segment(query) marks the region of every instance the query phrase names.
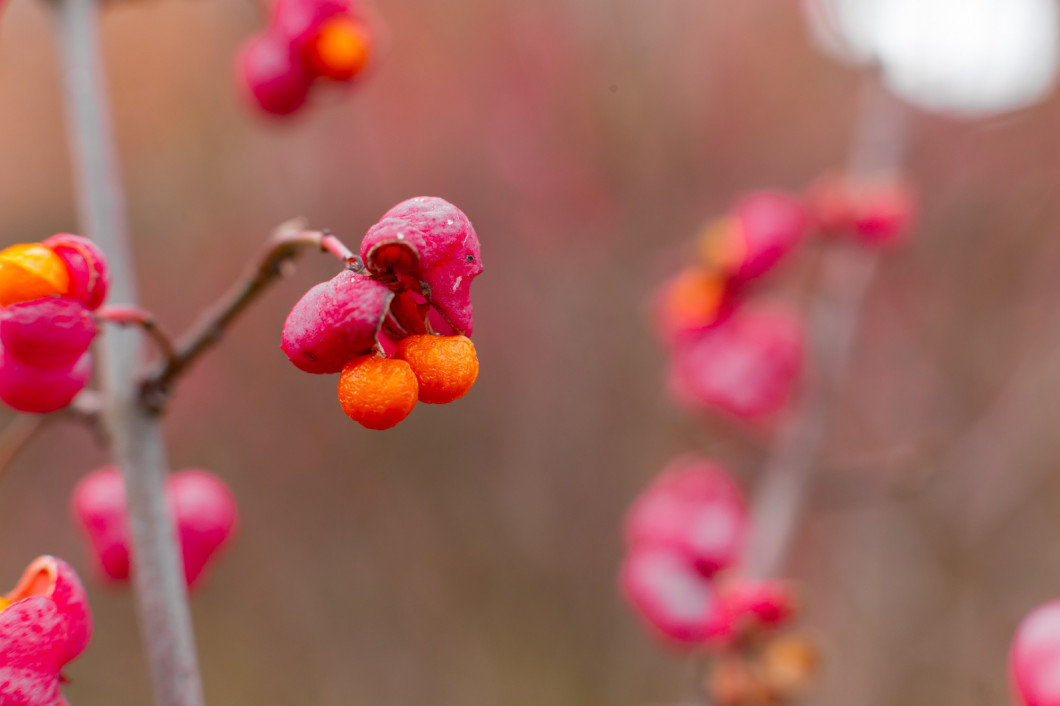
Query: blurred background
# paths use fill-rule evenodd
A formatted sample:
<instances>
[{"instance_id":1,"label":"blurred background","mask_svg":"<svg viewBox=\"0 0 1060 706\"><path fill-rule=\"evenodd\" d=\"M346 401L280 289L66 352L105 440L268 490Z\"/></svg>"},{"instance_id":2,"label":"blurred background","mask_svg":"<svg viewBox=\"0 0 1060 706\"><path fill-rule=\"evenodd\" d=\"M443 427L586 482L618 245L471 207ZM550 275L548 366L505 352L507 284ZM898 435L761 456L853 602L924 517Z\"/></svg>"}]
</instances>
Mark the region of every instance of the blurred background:
<instances>
[{"instance_id":1,"label":"blurred background","mask_svg":"<svg viewBox=\"0 0 1060 706\"><path fill-rule=\"evenodd\" d=\"M334 261L309 255L245 317L181 385L166 426L173 468L207 467L228 481L241 501L243 531L192 601L208 702L230 706L429 704L436 706L644 706L685 701L695 686L686 660L657 646L616 594L621 518L632 497L676 454L697 449L727 461L750 492L769 448L771 431L682 415L665 396L663 354L645 325L645 297L674 268L703 221L721 212L743 189L796 188L843 162L857 111L860 76L812 48L797 3L772 0L466 0L458 3L388 0L374 6L388 28L386 55L354 93L326 92L292 121L266 120L242 102L231 68L238 46L264 23L253 0L138 0L106 7L104 41L144 302L175 334L234 279L277 223L301 214L353 245L389 206L414 195L439 195L460 206L477 226L486 270L473 289L481 376L471 395L449 407L421 406L394 431L369 433L341 414L332 377L303 375L278 350L285 313L309 286L334 274ZM1060 595L1060 435L1060 352L1060 99L977 122L917 115L907 165L925 205L914 239L887 258L867 305L853 367L788 570L803 582L809 627L825 647L826 665L812 704L1006 704L1005 654L1015 623L1033 606ZM76 706L146 704L151 697L130 593L96 581L66 508L73 483L106 460L85 428L57 423L19 458L0 485L0 586L11 586L32 557L48 552L69 559L87 581L98 628L88 652L68 669L67 696ZM77 228L48 3L11 0L0 23L0 245L30 241ZM799 290L780 281L778 297Z\"/></svg>"}]
</instances>

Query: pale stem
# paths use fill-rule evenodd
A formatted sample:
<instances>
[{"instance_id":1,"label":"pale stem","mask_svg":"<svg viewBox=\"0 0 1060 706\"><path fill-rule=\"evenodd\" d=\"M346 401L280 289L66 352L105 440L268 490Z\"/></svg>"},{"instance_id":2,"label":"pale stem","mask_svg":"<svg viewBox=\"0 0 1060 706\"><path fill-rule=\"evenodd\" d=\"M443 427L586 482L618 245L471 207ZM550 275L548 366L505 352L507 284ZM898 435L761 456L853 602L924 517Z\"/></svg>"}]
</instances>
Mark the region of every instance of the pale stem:
<instances>
[{"instance_id":1,"label":"pale stem","mask_svg":"<svg viewBox=\"0 0 1060 706\"><path fill-rule=\"evenodd\" d=\"M745 566L746 575L757 580L775 576L782 570L830 423L831 415L853 347L863 303L877 268L877 254L850 241L834 243L824 254L819 288L808 305L807 322L810 353L808 365L813 372L805 381L799 408L785 421L764 471L752 508L752 533ZM895 172L903 160L908 140L908 110L887 93L874 78L867 78L848 158L848 172L855 177L872 177Z\"/></svg>"},{"instance_id":2,"label":"pale stem","mask_svg":"<svg viewBox=\"0 0 1060 706\"><path fill-rule=\"evenodd\" d=\"M134 578L137 608L156 701L160 706L200 706L204 703L182 565L163 491L167 467L161 428L157 417L141 403L138 375L143 350L140 330L111 328L101 337L102 416L115 462L121 467L126 485L133 550L137 560ZM110 119L99 40L99 0L53 0L67 112L67 124L75 168L75 183L82 229L105 250L112 277L109 301L117 305L136 306L137 298L130 251L124 199Z\"/></svg>"}]
</instances>

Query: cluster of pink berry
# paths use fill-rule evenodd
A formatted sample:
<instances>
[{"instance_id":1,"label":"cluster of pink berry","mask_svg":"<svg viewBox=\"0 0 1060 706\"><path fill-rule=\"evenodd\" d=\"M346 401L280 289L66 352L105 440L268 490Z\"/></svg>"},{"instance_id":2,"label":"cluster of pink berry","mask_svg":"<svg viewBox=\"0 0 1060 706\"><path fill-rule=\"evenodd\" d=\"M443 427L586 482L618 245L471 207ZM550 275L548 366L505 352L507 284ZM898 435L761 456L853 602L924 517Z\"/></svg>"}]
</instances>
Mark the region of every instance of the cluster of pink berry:
<instances>
[{"instance_id":1,"label":"cluster of pink berry","mask_svg":"<svg viewBox=\"0 0 1060 706\"><path fill-rule=\"evenodd\" d=\"M390 428L406 417L419 398L426 402L449 402L465 393L477 376L478 364L469 337L474 326L470 291L471 282L482 272L479 239L465 214L442 198L418 197L402 202L387 212L366 234L359 249L364 273L348 269L310 289L292 309L284 326L281 347L292 363L305 372L320 374L340 373L339 396L344 412L370 429Z\"/></svg>"},{"instance_id":2,"label":"cluster of pink berry","mask_svg":"<svg viewBox=\"0 0 1060 706\"><path fill-rule=\"evenodd\" d=\"M40 243L13 245L0 252L0 399L15 409L26 412L45 413L64 408L86 384L92 372L92 361L89 348L97 332L96 322L91 312L100 307L106 296L108 281L107 264L102 252L88 238L60 233Z\"/></svg>"},{"instance_id":3,"label":"cluster of pink berry","mask_svg":"<svg viewBox=\"0 0 1060 706\"><path fill-rule=\"evenodd\" d=\"M165 492L177 539L181 547L186 581L189 589L194 588L218 554L227 546L236 531L238 523L238 510L235 497L226 484L215 475L203 470L192 469L174 473L166 478ZM111 466L93 471L79 482L72 493L71 508L75 523L82 531L99 572L105 578L117 583L128 582L132 566L125 486L119 469Z\"/></svg>"},{"instance_id":4,"label":"cluster of pink berry","mask_svg":"<svg viewBox=\"0 0 1060 706\"><path fill-rule=\"evenodd\" d=\"M86 648L92 633L92 619L84 587L75 572L66 562L51 556L42 556L31 562L14 589L0 598L0 703L4 706L66 706L66 701L60 691L62 669Z\"/></svg>"},{"instance_id":5,"label":"cluster of pink berry","mask_svg":"<svg viewBox=\"0 0 1060 706\"><path fill-rule=\"evenodd\" d=\"M778 581L750 581L737 573L749 524L742 493L725 469L706 459L690 455L674 460L633 504L624 525L627 553L621 574L622 591L651 629L671 645L706 650L718 658L711 675L709 689L719 704L775 703L769 699L788 698L804 688L814 663L813 646L803 638L779 633L796 614L796 603L790 587Z\"/></svg>"},{"instance_id":6,"label":"cluster of pink berry","mask_svg":"<svg viewBox=\"0 0 1060 706\"><path fill-rule=\"evenodd\" d=\"M777 191L752 192L739 200L726 217L710 223L697 238L695 261L665 283L655 297L653 312L657 332L670 351L669 389L678 403L691 410L714 409L749 420L777 413L789 398L801 371L804 347L801 323L796 315L780 305L747 304L748 298L762 278L775 270L797 246L815 232L825 237L852 237L869 246L883 246L900 240L908 232L915 210L911 190L899 179L865 182L848 177L826 176L812 184L803 198Z\"/></svg>"},{"instance_id":7,"label":"cluster of pink berry","mask_svg":"<svg viewBox=\"0 0 1060 706\"><path fill-rule=\"evenodd\" d=\"M320 80L348 84L363 73L373 56L374 42L368 24L360 8L351 0L278 0L273 7L271 22L265 31L249 40L240 52L239 71L242 82L257 105L266 112L275 115L288 115L298 110L307 100L311 87Z\"/></svg>"}]
</instances>

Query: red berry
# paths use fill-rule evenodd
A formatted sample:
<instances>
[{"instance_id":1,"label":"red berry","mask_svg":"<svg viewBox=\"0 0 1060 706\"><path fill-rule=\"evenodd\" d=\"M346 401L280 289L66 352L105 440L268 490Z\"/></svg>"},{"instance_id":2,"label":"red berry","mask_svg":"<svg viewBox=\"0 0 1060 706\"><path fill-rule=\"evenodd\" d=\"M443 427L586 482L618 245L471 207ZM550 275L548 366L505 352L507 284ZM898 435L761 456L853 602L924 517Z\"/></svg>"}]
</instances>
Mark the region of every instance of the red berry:
<instances>
[{"instance_id":1,"label":"red berry","mask_svg":"<svg viewBox=\"0 0 1060 706\"><path fill-rule=\"evenodd\" d=\"M63 233L52 236L41 244L50 249L64 261L69 274L68 296L79 301L91 310L97 309L105 301L110 279L105 254L92 240L76 235Z\"/></svg>"},{"instance_id":2,"label":"red berry","mask_svg":"<svg viewBox=\"0 0 1060 706\"><path fill-rule=\"evenodd\" d=\"M1010 674L1023 706L1060 706L1060 600L1054 600L1039 607L1024 618L1017 629L1010 653Z\"/></svg>"},{"instance_id":3,"label":"red berry","mask_svg":"<svg viewBox=\"0 0 1060 706\"><path fill-rule=\"evenodd\" d=\"M189 590L194 588L218 554L230 540L238 526L238 510L234 496L225 484L214 475L202 470L185 470L173 474L166 479L165 492L167 504L174 521L177 538L181 546L185 577ZM104 575L114 581L127 581L130 574L130 536L124 482L118 468L109 466L90 473L75 486L71 503L73 516L89 543L91 551Z\"/></svg>"},{"instance_id":4,"label":"red berry","mask_svg":"<svg viewBox=\"0 0 1060 706\"><path fill-rule=\"evenodd\" d=\"M724 635L725 624L712 583L690 563L684 553L672 547L644 544L632 547L627 555L621 571L620 581L622 592L650 627L662 637L674 643L695 644Z\"/></svg>"},{"instance_id":5,"label":"red berry","mask_svg":"<svg viewBox=\"0 0 1060 706\"><path fill-rule=\"evenodd\" d=\"M14 590L4 595L0 615L0 704L7 706L55 706L66 703L59 690L63 668L84 650L90 639L93 627L85 590L76 573L66 562L51 556L42 556L30 563Z\"/></svg>"},{"instance_id":6,"label":"red berry","mask_svg":"<svg viewBox=\"0 0 1060 706\"><path fill-rule=\"evenodd\" d=\"M762 191L748 194L738 201L731 211L731 216L708 229L701 238L700 249L706 264L719 269L734 280L742 282L762 276L776 266L806 235L808 222L804 208L798 200L780 191Z\"/></svg>"},{"instance_id":7,"label":"red berry","mask_svg":"<svg viewBox=\"0 0 1060 706\"><path fill-rule=\"evenodd\" d=\"M288 115L299 109L306 101L312 79L300 55L287 38L275 32L267 32L248 41L240 51L239 68L240 79L252 98L264 111L279 116Z\"/></svg>"},{"instance_id":8,"label":"red berry","mask_svg":"<svg viewBox=\"0 0 1060 706\"><path fill-rule=\"evenodd\" d=\"M97 332L94 320L83 304L76 300L66 297L48 297L14 304L0 309L0 342L6 355L17 359L23 364L35 367L52 369L72 366L88 349Z\"/></svg>"},{"instance_id":9,"label":"red berry","mask_svg":"<svg viewBox=\"0 0 1060 706\"><path fill-rule=\"evenodd\" d=\"M801 369L804 349L802 327L795 317L781 310L750 310L742 309L716 326L687 334L674 343L671 361L671 391L679 402L694 407L714 407L740 417L757 417L775 412L782 407L794 387Z\"/></svg>"},{"instance_id":10,"label":"red berry","mask_svg":"<svg viewBox=\"0 0 1060 706\"><path fill-rule=\"evenodd\" d=\"M690 564L707 577L738 562L747 530L747 514L741 491L723 468L705 459L691 455L678 458L668 464L662 473L637 499L626 518L625 533L627 543L631 546L643 544L666 545L682 553Z\"/></svg>"},{"instance_id":11,"label":"red berry","mask_svg":"<svg viewBox=\"0 0 1060 706\"><path fill-rule=\"evenodd\" d=\"M87 383L92 371L92 356L87 351L73 365L51 368L43 368L24 364L17 358L0 349L0 399L16 410L34 413L46 413L65 408Z\"/></svg>"},{"instance_id":12,"label":"red berry","mask_svg":"<svg viewBox=\"0 0 1060 706\"><path fill-rule=\"evenodd\" d=\"M385 285L369 277L345 270L328 281L314 286L294 306L288 316L283 329L281 348L291 361L302 371L319 374L339 373L351 359L370 352L375 345L389 305L394 295Z\"/></svg>"}]
</instances>

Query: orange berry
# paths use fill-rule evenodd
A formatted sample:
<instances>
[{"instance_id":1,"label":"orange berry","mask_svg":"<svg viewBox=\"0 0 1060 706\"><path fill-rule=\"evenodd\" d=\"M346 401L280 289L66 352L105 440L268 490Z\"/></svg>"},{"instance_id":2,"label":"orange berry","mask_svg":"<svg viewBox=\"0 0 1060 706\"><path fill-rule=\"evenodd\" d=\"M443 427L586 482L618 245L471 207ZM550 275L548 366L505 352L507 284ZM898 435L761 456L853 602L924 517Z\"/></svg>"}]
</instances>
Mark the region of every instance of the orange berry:
<instances>
[{"instance_id":1,"label":"orange berry","mask_svg":"<svg viewBox=\"0 0 1060 706\"><path fill-rule=\"evenodd\" d=\"M337 17L324 23L316 36L306 47L306 57L312 70L321 75L339 81L351 80L364 69L370 57L372 48L370 36L363 25L348 17Z\"/></svg>"},{"instance_id":2,"label":"orange berry","mask_svg":"<svg viewBox=\"0 0 1060 706\"><path fill-rule=\"evenodd\" d=\"M418 392L417 378L409 364L404 361L370 354L356 357L344 366L341 372L338 385L338 398L344 412L352 419L369 429L382 430L391 428L408 416L417 402Z\"/></svg>"},{"instance_id":3,"label":"orange berry","mask_svg":"<svg viewBox=\"0 0 1060 706\"><path fill-rule=\"evenodd\" d=\"M0 306L7 306L19 302L55 295L66 294L69 288L69 273L63 259L52 250L38 243L31 244L17 244L0 251Z\"/></svg>"},{"instance_id":4,"label":"orange berry","mask_svg":"<svg viewBox=\"0 0 1060 706\"><path fill-rule=\"evenodd\" d=\"M441 336L427 334L409 336L399 342L397 356L409 363L419 383L419 395L422 402L434 404L445 404L461 398L470 390L477 378L479 365L474 345L467 336Z\"/></svg>"},{"instance_id":5,"label":"orange berry","mask_svg":"<svg viewBox=\"0 0 1060 706\"><path fill-rule=\"evenodd\" d=\"M747 245L742 230L742 226L738 220L730 217L714 221L706 226L699 236L698 243L699 254L702 261L706 266L730 274L740 269L747 256Z\"/></svg>"}]
</instances>

